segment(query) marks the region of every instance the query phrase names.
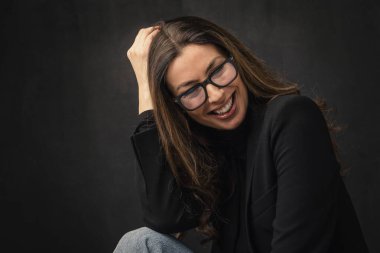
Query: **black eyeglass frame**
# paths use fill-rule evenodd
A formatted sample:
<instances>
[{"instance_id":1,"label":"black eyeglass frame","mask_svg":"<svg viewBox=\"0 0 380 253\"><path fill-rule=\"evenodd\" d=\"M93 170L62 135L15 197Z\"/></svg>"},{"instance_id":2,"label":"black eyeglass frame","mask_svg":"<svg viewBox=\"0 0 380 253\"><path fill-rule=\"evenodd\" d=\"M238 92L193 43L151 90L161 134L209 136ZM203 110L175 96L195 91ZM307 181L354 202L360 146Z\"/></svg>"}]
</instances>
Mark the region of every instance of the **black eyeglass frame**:
<instances>
[{"instance_id":1,"label":"black eyeglass frame","mask_svg":"<svg viewBox=\"0 0 380 253\"><path fill-rule=\"evenodd\" d=\"M207 101L208 97L208 95L206 87L209 83L219 88L223 88L226 87L232 83L236 78L238 76L238 72L235 63L234 65L234 60L233 56L230 56L213 71L212 71L206 79L202 82L196 84L181 94L173 98L174 102L180 105L184 110L189 111L193 111L199 108ZM181 101L181 97L187 94L195 89L199 87L200 86L203 88L205 93L205 97L204 102L195 108L191 109L186 108L182 103ZM235 75L230 82L224 85L219 85L212 81L212 76L223 67L227 63L231 63L235 69Z\"/></svg>"}]
</instances>

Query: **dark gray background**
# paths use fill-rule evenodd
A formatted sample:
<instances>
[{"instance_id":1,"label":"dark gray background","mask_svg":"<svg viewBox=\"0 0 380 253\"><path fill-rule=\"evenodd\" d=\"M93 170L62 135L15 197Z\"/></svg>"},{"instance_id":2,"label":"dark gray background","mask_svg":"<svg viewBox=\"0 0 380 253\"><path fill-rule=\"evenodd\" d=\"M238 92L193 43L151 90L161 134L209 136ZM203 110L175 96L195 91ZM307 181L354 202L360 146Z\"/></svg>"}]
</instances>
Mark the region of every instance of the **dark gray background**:
<instances>
[{"instance_id":1,"label":"dark gray background","mask_svg":"<svg viewBox=\"0 0 380 253\"><path fill-rule=\"evenodd\" d=\"M131 67L125 56L139 29L160 20L185 15L196 15L207 18L228 29L245 43L271 66L302 86L304 95L320 95L337 110L336 120L348 126L344 134L338 135L344 160L352 167L352 171L345 181L352 198L371 252L380 252L379 235L380 220L379 153L380 105L379 101L380 11L375 1L330 1L326 0L308 1L259 0L255 1L151 1L147 0L131 1L112 0L108 1L62 1L36 0L32 1L1 1L1 94L4 155L0 172L1 230L7 234L1 247L14 246L14 251L35 250L42 252L111 252L122 235L126 232L142 225L140 210L134 182L134 160L129 137L137 123L137 92L135 78ZM198 238L192 234L186 242L193 245Z\"/></svg>"}]
</instances>

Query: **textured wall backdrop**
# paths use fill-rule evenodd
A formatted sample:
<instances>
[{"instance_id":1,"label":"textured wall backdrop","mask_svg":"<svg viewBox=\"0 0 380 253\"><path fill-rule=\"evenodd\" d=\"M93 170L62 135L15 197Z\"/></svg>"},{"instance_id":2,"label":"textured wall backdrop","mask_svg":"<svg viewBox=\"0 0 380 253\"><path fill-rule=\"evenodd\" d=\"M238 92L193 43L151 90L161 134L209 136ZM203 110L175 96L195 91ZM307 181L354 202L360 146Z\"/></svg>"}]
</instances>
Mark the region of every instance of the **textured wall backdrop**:
<instances>
[{"instance_id":1,"label":"textured wall backdrop","mask_svg":"<svg viewBox=\"0 0 380 253\"><path fill-rule=\"evenodd\" d=\"M196 15L207 18L227 28L275 69L301 85L303 93L310 96L319 95L338 110L337 120L349 127L339 138L343 158L353 169L345 181L352 198L371 252L380 252L379 236L380 190L379 181L380 111L378 78L380 53L380 10L372 0L319 1L243 0L239 1L139 0L80 1L76 0L54 1L44 0L14 1L4 0L1 4L1 89L3 109L2 125L6 127L3 132L4 156L0 172L1 230L7 234L3 246L13 247L15 252L26 250L44 252L111 252L123 233L142 225L140 210L134 182L134 160L129 138L137 122L137 92L135 78L125 55L139 29L160 20L185 15ZM191 233L186 242L199 252L207 252L207 248L201 249L196 243L199 237Z\"/></svg>"}]
</instances>

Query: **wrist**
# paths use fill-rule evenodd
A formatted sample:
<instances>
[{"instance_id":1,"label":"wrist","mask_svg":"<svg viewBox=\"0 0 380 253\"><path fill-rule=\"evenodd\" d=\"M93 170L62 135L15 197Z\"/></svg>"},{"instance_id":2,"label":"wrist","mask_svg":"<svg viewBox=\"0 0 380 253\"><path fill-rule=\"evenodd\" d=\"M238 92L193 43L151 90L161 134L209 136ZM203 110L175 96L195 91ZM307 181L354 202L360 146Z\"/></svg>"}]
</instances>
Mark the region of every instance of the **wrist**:
<instances>
[{"instance_id":1,"label":"wrist","mask_svg":"<svg viewBox=\"0 0 380 253\"><path fill-rule=\"evenodd\" d=\"M151 105L142 105L140 106L139 104L139 115L144 112L149 110L153 110L153 106Z\"/></svg>"},{"instance_id":2,"label":"wrist","mask_svg":"<svg viewBox=\"0 0 380 253\"><path fill-rule=\"evenodd\" d=\"M139 114L147 110L153 110L153 106L152 101L150 94L142 93L140 93L139 96Z\"/></svg>"}]
</instances>

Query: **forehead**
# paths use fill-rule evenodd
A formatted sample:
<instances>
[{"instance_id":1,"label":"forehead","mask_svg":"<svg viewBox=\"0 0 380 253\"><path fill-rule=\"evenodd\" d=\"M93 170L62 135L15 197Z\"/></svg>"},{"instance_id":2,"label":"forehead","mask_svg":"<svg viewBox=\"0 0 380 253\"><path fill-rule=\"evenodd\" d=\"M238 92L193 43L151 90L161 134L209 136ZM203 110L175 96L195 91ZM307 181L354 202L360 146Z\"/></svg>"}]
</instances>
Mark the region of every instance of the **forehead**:
<instances>
[{"instance_id":1,"label":"forehead","mask_svg":"<svg viewBox=\"0 0 380 253\"><path fill-rule=\"evenodd\" d=\"M178 56L169 64L168 69L166 75L166 80L170 90L173 91L181 84L188 81L192 80L196 80L201 81L205 76L205 72L208 66L212 60L219 56L219 61L223 61L222 55L214 45L210 44L201 45L193 44L189 44L183 48Z\"/></svg>"}]
</instances>

